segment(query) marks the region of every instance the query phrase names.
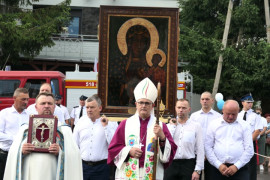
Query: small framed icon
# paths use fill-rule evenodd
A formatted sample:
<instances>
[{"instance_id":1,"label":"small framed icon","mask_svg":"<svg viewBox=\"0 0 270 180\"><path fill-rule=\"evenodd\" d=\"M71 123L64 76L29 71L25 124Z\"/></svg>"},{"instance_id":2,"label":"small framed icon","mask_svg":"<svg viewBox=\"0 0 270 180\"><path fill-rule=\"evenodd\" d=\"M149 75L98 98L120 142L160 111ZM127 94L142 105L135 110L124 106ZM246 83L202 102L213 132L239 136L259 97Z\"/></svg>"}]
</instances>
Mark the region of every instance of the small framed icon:
<instances>
[{"instance_id":1,"label":"small framed icon","mask_svg":"<svg viewBox=\"0 0 270 180\"><path fill-rule=\"evenodd\" d=\"M50 115L34 115L30 117L29 123L28 138L27 142L33 144L35 147L34 151L37 152L41 152L48 153L50 145L56 142L57 127L58 119L56 116Z\"/></svg>"}]
</instances>

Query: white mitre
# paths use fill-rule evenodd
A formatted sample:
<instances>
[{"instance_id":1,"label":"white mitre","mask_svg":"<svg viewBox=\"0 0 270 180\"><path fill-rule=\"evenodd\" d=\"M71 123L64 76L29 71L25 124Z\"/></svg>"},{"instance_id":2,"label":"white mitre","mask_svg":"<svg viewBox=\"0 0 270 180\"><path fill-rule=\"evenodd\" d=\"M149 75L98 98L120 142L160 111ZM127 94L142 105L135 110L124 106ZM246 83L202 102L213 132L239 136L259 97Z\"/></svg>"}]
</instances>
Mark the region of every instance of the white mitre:
<instances>
[{"instance_id":1,"label":"white mitre","mask_svg":"<svg viewBox=\"0 0 270 180\"><path fill-rule=\"evenodd\" d=\"M143 79L141 82L140 81L137 85L134 90L134 95L137 102L140 99L144 98L149 100L153 102L154 103L157 97L157 89L155 85L153 83L149 78L147 78Z\"/></svg>"}]
</instances>

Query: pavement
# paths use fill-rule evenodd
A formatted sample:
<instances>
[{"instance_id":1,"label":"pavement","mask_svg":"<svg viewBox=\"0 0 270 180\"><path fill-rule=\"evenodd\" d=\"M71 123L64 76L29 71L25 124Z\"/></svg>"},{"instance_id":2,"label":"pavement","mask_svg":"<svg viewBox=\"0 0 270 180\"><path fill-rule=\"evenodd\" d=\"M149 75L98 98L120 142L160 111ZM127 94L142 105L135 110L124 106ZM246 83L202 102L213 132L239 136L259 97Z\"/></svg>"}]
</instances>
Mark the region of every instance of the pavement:
<instances>
[{"instance_id":1,"label":"pavement","mask_svg":"<svg viewBox=\"0 0 270 180\"><path fill-rule=\"evenodd\" d=\"M257 180L270 180L270 166L269 168L265 167L263 168L265 169L259 169L258 167L257 176Z\"/></svg>"}]
</instances>

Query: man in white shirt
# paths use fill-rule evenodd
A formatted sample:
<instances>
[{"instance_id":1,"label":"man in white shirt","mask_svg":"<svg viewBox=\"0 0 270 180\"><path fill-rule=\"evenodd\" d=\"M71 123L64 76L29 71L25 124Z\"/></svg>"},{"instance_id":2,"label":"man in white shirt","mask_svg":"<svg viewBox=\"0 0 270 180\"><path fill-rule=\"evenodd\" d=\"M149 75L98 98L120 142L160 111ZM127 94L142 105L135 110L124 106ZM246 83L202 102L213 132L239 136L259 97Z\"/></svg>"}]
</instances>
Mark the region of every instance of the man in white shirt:
<instances>
[{"instance_id":1,"label":"man in white shirt","mask_svg":"<svg viewBox=\"0 0 270 180\"><path fill-rule=\"evenodd\" d=\"M202 107L202 109L191 114L190 119L192 121L194 121L200 124L203 130L204 139L207 131L207 129L209 124L213 122L213 120L217 119L217 118L221 117L221 114L211 108L214 102L214 100L211 93L206 91L201 94L200 103Z\"/></svg>"},{"instance_id":2,"label":"man in white shirt","mask_svg":"<svg viewBox=\"0 0 270 180\"><path fill-rule=\"evenodd\" d=\"M58 120L58 122L65 123L64 115L63 114L61 109L57 106L56 106L54 111L54 115L57 116ZM48 93L52 93L52 88L50 84L48 83L43 83L40 88L40 89L39 93L43 93L44 92ZM35 106L37 104L35 103L30 105L29 105L27 109L28 114L30 115L34 114L34 115L38 114L38 113Z\"/></svg>"},{"instance_id":3,"label":"man in white shirt","mask_svg":"<svg viewBox=\"0 0 270 180\"><path fill-rule=\"evenodd\" d=\"M255 152L256 150L256 142L261 130L263 129L261 121L261 117L257 114L256 114L252 108L254 100L250 92L249 94L244 95L241 99L241 100L243 107L242 111L238 114L238 118L243 120L247 122L249 125L252 135L254 150ZM248 164L249 174L250 175L249 179L252 180L256 180L257 178L257 158L255 154L254 155Z\"/></svg>"},{"instance_id":4,"label":"man in white shirt","mask_svg":"<svg viewBox=\"0 0 270 180\"><path fill-rule=\"evenodd\" d=\"M67 107L66 107L61 104L62 102L62 96L60 95L56 95L55 98L55 102L58 107L60 107L60 109L61 109L64 116L64 121L65 119L66 124L69 124L70 126L69 120L70 122L70 117Z\"/></svg>"},{"instance_id":5,"label":"man in white shirt","mask_svg":"<svg viewBox=\"0 0 270 180\"><path fill-rule=\"evenodd\" d=\"M261 121L262 125L263 125L263 129L260 133L258 139L258 153L262 155L265 155L265 150L266 136L265 131L266 133L267 125L267 120L262 116L261 115L262 115L262 108L258 107L256 109L256 113L260 115L261 116ZM259 156L259 161L260 169L264 170L262 165L264 162L264 157Z\"/></svg>"},{"instance_id":6,"label":"man in white shirt","mask_svg":"<svg viewBox=\"0 0 270 180\"><path fill-rule=\"evenodd\" d=\"M204 168L204 154L203 133L200 124L194 122L189 119L189 115L191 108L188 100L184 99L179 99L176 103L175 109L178 117L176 124L171 123L167 125L170 132L177 146L178 147L173 161L171 166L166 170L165 169L165 174L164 179L169 180L187 180L185 179L194 180L199 180L201 172Z\"/></svg>"},{"instance_id":7,"label":"man in white shirt","mask_svg":"<svg viewBox=\"0 0 270 180\"><path fill-rule=\"evenodd\" d=\"M252 137L250 131L248 123L241 119L237 119L238 114L239 110L239 104L233 100L229 100L224 103L223 109L223 117L219 118L209 125L206 136L205 141L205 146L206 156L208 160L216 169L211 174L207 180L225 180L229 179L234 180L248 180L249 176L247 164L250 160L254 153L252 141Z\"/></svg>"},{"instance_id":8,"label":"man in white shirt","mask_svg":"<svg viewBox=\"0 0 270 180\"><path fill-rule=\"evenodd\" d=\"M18 132L21 125L25 123L28 123L29 119L29 116L25 110L27 106L29 98L29 93L27 89L23 88L17 88L14 92L13 97L14 103L11 107L3 109L0 113L0 179L3 179L8 152L12 143L14 138Z\"/></svg>"},{"instance_id":9,"label":"man in white shirt","mask_svg":"<svg viewBox=\"0 0 270 180\"><path fill-rule=\"evenodd\" d=\"M221 114L211 108L214 102L214 98L213 98L211 93L206 91L202 93L200 99L200 103L202 107L202 109L198 111L191 114L190 119L190 120L198 123L201 124L201 127L203 131L203 139L205 139L206 134L209 124L211 124L216 119L222 116L221 115ZM211 174L211 170L213 170L213 168L209 163L207 159L205 159L204 166L204 177L206 180L210 178L209 175Z\"/></svg>"},{"instance_id":10,"label":"man in white shirt","mask_svg":"<svg viewBox=\"0 0 270 180\"><path fill-rule=\"evenodd\" d=\"M116 122L109 122L106 117L101 117L100 114L102 107L101 100L97 95L93 95L93 96L86 99L87 116L83 116L77 123L74 129L73 134L74 139L80 150L81 157L83 162L83 174L84 180L109 180L110 173L110 169L107 163L108 153L108 147L115 132L118 126Z\"/></svg>"},{"instance_id":11,"label":"man in white shirt","mask_svg":"<svg viewBox=\"0 0 270 180\"><path fill-rule=\"evenodd\" d=\"M86 96L82 95L81 95L79 99L80 100L79 105L80 106L77 106L73 107L73 108L70 114L71 120L71 126L73 130L74 128L74 127L77 123L81 117L87 114L86 110L85 101L87 98Z\"/></svg>"}]
</instances>

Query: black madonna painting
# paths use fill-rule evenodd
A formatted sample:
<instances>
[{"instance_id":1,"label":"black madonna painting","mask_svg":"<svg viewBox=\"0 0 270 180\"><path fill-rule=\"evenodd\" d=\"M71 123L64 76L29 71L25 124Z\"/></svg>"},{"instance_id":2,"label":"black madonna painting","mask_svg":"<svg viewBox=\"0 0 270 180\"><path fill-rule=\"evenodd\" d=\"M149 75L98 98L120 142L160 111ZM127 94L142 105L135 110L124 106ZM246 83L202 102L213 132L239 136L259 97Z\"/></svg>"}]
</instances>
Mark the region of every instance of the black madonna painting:
<instances>
[{"instance_id":1,"label":"black madonna painting","mask_svg":"<svg viewBox=\"0 0 270 180\"><path fill-rule=\"evenodd\" d=\"M151 8L102 6L100 12L100 48L99 57L100 63L98 92L104 104L104 111L112 113L127 113L128 108L135 106L135 101L133 91L137 84L146 77L150 78L156 86L159 81L161 84L161 97L162 101L165 105L168 112L170 111L170 103L174 104L176 96L176 84L178 41L179 34L178 31L178 9L174 8Z\"/></svg>"}]
</instances>

